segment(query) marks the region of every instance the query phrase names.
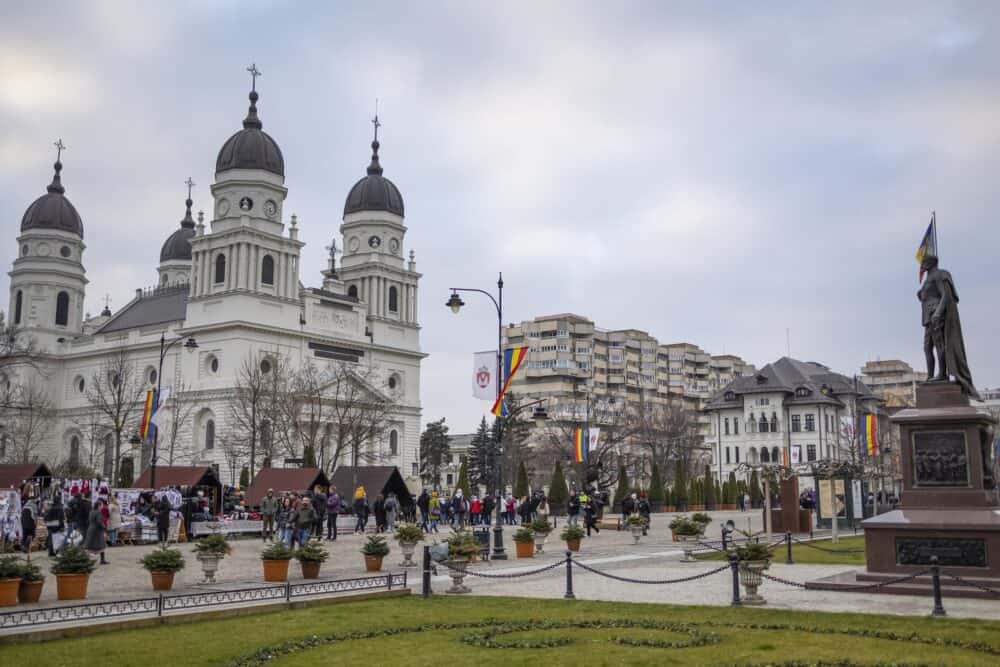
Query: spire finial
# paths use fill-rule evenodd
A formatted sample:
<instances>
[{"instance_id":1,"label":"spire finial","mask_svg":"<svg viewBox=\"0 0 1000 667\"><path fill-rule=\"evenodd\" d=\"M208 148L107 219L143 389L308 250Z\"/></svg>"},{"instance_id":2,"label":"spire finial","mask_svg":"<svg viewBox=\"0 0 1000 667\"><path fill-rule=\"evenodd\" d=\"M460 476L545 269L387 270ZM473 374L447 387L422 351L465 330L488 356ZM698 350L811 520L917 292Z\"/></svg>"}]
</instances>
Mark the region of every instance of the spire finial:
<instances>
[{"instance_id":1,"label":"spire finial","mask_svg":"<svg viewBox=\"0 0 1000 667\"><path fill-rule=\"evenodd\" d=\"M103 311L102 309L101 316L111 317L112 313L110 309L110 305L111 299L110 294L106 293L103 300L105 305Z\"/></svg>"},{"instance_id":2,"label":"spire finial","mask_svg":"<svg viewBox=\"0 0 1000 667\"><path fill-rule=\"evenodd\" d=\"M378 143L378 130L381 125L378 119L378 97L375 100L375 115L372 121L374 128L374 142Z\"/></svg>"},{"instance_id":3,"label":"spire finial","mask_svg":"<svg viewBox=\"0 0 1000 667\"><path fill-rule=\"evenodd\" d=\"M251 74L252 80L252 89L249 95L250 105L247 116L243 122L244 129L262 129L262 124L257 114L256 102L259 98L255 88L256 78L263 75L256 67L256 63L252 63L246 70Z\"/></svg>"},{"instance_id":4,"label":"spire finial","mask_svg":"<svg viewBox=\"0 0 1000 667\"><path fill-rule=\"evenodd\" d=\"M256 77L263 75L256 67L255 63L252 63L251 66L247 67L246 71L250 73L252 78L252 92L255 92L255 87Z\"/></svg>"},{"instance_id":5,"label":"spire finial","mask_svg":"<svg viewBox=\"0 0 1000 667\"><path fill-rule=\"evenodd\" d=\"M47 188L47 192L54 194L63 194L65 191L61 183L60 173L62 168L61 157L61 152L67 149L60 138L53 144L57 149L57 160L54 164L54 173L53 180Z\"/></svg>"},{"instance_id":6,"label":"spire finial","mask_svg":"<svg viewBox=\"0 0 1000 667\"><path fill-rule=\"evenodd\" d=\"M59 137L53 145L57 148L57 162L61 161L61 152L67 148Z\"/></svg>"},{"instance_id":7,"label":"spire finial","mask_svg":"<svg viewBox=\"0 0 1000 667\"><path fill-rule=\"evenodd\" d=\"M187 197L189 201L191 198L192 188L196 185L193 181L190 175L186 181L185 180L185 184L188 188L188 195Z\"/></svg>"},{"instance_id":8,"label":"spire finial","mask_svg":"<svg viewBox=\"0 0 1000 667\"><path fill-rule=\"evenodd\" d=\"M193 203L191 196L192 189L195 184L192 178L189 176L187 180L184 182L188 189L188 195L185 203L186 205L186 211L185 216L180 223L181 227L194 228L195 223L192 217L192 212L191 208Z\"/></svg>"},{"instance_id":9,"label":"spire finial","mask_svg":"<svg viewBox=\"0 0 1000 667\"><path fill-rule=\"evenodd\" d=\"M377 112L377 99L376 102L376 113L374 117L371 121L374 127L374 139L371 145L373 153L370 164L367 169L368 175L381 175L383 172L379 161L378 150L380 146L378 139L378 130L381 126Z\"/></svg>"}]
</instances>

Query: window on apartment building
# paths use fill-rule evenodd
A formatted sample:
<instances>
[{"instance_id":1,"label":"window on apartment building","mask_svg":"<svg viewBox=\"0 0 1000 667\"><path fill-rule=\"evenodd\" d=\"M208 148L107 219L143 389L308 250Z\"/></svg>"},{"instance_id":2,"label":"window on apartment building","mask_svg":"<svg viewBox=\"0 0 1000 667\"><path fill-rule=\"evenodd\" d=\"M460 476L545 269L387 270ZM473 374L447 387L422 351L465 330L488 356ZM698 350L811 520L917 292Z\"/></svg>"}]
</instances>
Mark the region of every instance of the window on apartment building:
<instances>
[{"instance_id":1,"label":"window on apartment building","mask_svg":"<svg viewBox=\"0 0 1000 667\"><path fill-rule=\"evenodd\" d=\"M762 413L759 420L758 425L758 429L760 433L765 433L769 430L768 426L769 426L766 416Z\"/></svg>"},{"instance_id":2,"label":"window on apartment building","mask_svg":"<svg viewBox=\"0 0 1000 667\"><path fill-rule=\"evenodd\" d=\"M446 484L450 487L453 483L454 477L452 473L448 473L446 476Z\"/></svg>"},{"instance_id":3,"label":"window on apartment building","mask_svg":"<svg viewBox=\"0 0 1000 667\"><path fill-rule=\"evenodd\" d=\"M740 450L739 446L737 446L733 449L735 449L735 461L736 463L740 463Z\"/></svg>"},{"instance_id":4,"label":"window on apartment building","mask_svg":"<svg viewBox=\"0 0 1000 667\"><path fill-rule=\"evenodd\" d=\"M776 413L772 412L770 424L770 428L771 432L778 433L778 421Z\"/></svg>"},{"instance_id":5,"label":"window on apartment building","mask_svg":"<svg viewBox=\"0 0 1000 667\"><path fill-rule=\"evenodd\" d=\"M791 415L791 428L792 432L801 432L801 419L800 415Z\"/></svg>"},{"instance_id":6,"label":"window on apartment building","mask_svg":"<svg viewBox=\"0 0 1000 667\"><path fill-rule=\"evenodd\" d=\"M805 431L810 432L815 431L815 415L811 414L805 414Z\"/></svg>"},{"instance_id":7,"label":"window on apartment building","mask_svg":"<svg viewBox=\"0 0 1000 667\"><path fill-rule=\"evenodd\" d=\"M757 401L757 405L760 407L769 406L769 398L759 398Z\"/></svg>"},{"instance_id":8,"label":"window on apartment building","mask_svg":"<svg viewBox=\"0 0 1000 667\"><path fill-rule=\"evenodd\" d=\"M734 434L737 435L739 434L739 421L738 417L733 419L733 424Z\"/></svg>"},{"instance_id":9,"label":"window on apartment building","mask_svg":"<svg viewBox=\"0 0 1000 667\"><path fill-rule=\"evenodd\" d=\"M808 444L806 447L807 461L815 461L817 453L816 450L816 445Z\"/></svg>"},{"instance_id":10,"label":"window on apartment building","mask_svg":"<svg viewBox=\"0 0 1000 667\"><path fill-rule=\"evenodd\" d=\"M724 434L729 436L730 432L730 421L728 417L724 418Z\"/></svg>"}]
</instances>

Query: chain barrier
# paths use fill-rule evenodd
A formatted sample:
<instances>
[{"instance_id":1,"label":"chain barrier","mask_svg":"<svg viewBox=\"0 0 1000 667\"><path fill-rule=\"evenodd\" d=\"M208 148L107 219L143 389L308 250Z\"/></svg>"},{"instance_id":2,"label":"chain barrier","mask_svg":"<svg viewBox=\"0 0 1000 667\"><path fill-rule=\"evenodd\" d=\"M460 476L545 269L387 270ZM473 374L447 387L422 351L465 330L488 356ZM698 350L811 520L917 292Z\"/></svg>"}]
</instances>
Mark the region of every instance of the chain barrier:
<instances>
[{"instance_id":1,"label":"chain barrier","mask_svg":"<svg viewBox=\"0 0 1000 667\"><path fill-rule=\"evenodd\" d=\"M790 538L797 543L819 551L835 554L860 554L865 552L865 548L853 549L831 549L819 546L807 541L802 541L794 537Z\"/></svg>"},{"instance_id":2,"label":"chain barrier","mask_svg":"<svg viewBox=\"0 0 1000 667\"><path fill-rule=\"evenodd\" d=\"M760 572L760 576L766 579L779 583L803 589L812 590L851 591L860 591L877 590L885 586L907 582L931 573L930 568L919 572L867 585L837 586L814 583L807 585L803 583L790 580Z\"/></svg>"},{"instance_id":3,"label":"chain barrier","mask_svg":"<svg viewBox=\"0 0 1000 667\"><path fill-rule=\"evenodd\" d=\"M696 544L703 547L722 553L729 553L726 549L719 547L713 545L713 544L700 541L699 540Z\"/></svg>"},{"instance_id":4,"label":"chain barrier","mask_svg":"<svg viewBox=\"0 0 1000 667\"><path fill-rule=\"evenodd\" d=\"M598 575L611 579L627 583L662 585L680 583L701 579L730 569L730 565L728 564L707 572L680 578L663 580L652 580L629 578L616 575L601 571L584 564L579 561L574 561L574 566L578 567Z\"/></svg>"},{"instance_id":5,"label":"chain barrier","mask_svg":"<svg viewBox=\"0 0 1000 667\"><path fill-rule=\"evenodd\" d=\"M441 561L437 563L452 571L461 572L467 575L490 579L511 579L530 576L554 569L566 563L568 559L562 559L551 564L528 572L513 573L507 574L478 572L465 568L459 568L449 565L447 561Z\"/></svg>"},{"instance_id":6,"label":"chain barrier","mask_svg":"<svg viewBox=\"0 0 1000 667\"><path fill-rule=\"evenodd\" d=\"M947 572L942 571L941 573L961 584L968 587L972 587L995 596L1000 597L1000 591L972 581L967 580L960 576Z\"/></svg>"}]
</instances>

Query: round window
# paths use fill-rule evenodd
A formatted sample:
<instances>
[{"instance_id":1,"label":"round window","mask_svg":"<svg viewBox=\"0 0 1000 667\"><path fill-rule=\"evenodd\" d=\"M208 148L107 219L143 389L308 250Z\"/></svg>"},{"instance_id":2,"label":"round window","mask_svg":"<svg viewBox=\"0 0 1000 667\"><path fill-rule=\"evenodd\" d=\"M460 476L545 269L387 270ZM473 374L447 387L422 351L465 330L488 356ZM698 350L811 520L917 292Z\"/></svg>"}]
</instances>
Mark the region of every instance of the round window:
<instances>
[{"instance_id":1,"label":"round window","mask_svg":"<svg viewBox=\"0 0 1000 667\"><path fill-rule=\"evenodd\" d=\"M260 363L260 369L262 373L266 374L270 372L272 367L271 361L268 359L262 359Z\"/></svg>"},{"instance_id":2,"label":"round window","mask_svg":"<svg viewBox=\"0 0 1000 667\"><path fill-rule=\"evenodd\" d=\"M69 258L71 255L71 249L67 246L63 245L60 249L60 255L64 258Z\"/></svg>"},{"instance_id":3,"label":"round window","mask_svg":"<svg viewBox=\"0 0 1000 667\"><path fill-rule=\"evenodd\" d=\"M219 369L219 362L217 358L213 357L210 362L209 366L212 373L217 373Z\"/></svg>"},{"instance_id":4,"label":"round window","mask_svg":"<svg viewBox=\"0 0 1000 667\"><path fill-rule=\"evenodd\" d=\"M151 368L148 374L148 380L150 384L155 384L157 380L158 376L157 370Z\"/></svg>"}]
</instances>

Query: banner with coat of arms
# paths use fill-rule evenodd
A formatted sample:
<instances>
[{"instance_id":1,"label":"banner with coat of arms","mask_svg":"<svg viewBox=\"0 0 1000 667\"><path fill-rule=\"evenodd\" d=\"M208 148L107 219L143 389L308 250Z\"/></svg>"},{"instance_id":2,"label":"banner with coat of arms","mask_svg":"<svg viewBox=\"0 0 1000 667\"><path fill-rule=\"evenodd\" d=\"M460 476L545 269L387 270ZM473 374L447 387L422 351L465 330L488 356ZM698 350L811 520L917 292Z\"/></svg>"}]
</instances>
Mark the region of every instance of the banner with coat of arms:
<instances>
[{"instance_id":1,"label":"banner with coat of arms","mask_svg":"<svg viewBox=\"0 0 1000 667\"><path fill-rule=\"evenodd\" d=\"M473 395L476 399L495 401L497 394L497 351L474 352L473 369Z\"/></svg>"}]
</instances>

